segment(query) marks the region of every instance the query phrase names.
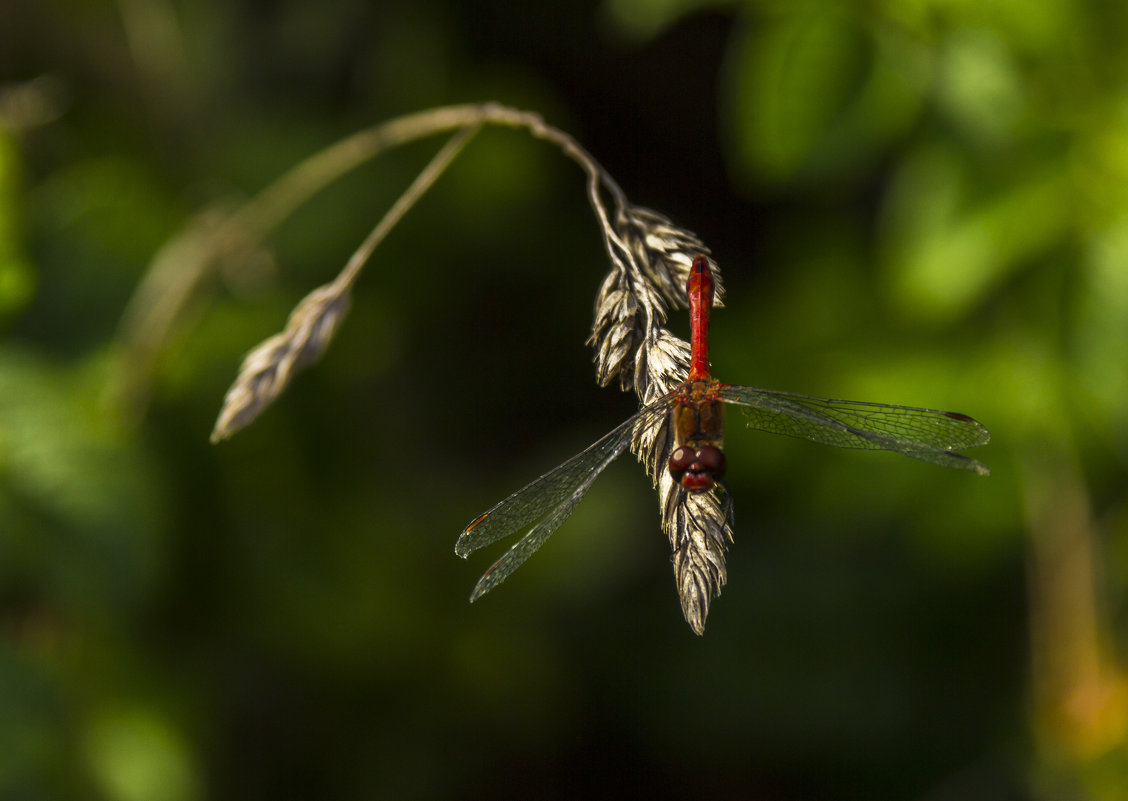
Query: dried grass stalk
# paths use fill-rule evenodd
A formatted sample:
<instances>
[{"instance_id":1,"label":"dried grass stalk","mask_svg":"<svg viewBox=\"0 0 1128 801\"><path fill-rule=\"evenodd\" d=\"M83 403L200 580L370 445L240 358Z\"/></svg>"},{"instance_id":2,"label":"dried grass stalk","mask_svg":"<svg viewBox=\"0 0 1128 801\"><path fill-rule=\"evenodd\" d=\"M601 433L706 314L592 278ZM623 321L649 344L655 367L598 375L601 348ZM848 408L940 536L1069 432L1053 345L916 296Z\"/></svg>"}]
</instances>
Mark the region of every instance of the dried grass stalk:
<instances>
[{"instance_id":1,"label":"dried grass stalk","mask_svg":"<svg viewBox=\"0 0 1128 801\"><path fill-rule=\"evenodd\" d=\"M220 441L251 422L281 394L297 372L321 356L344 317L352 284L378 243L434 181L478 129L485 123L523 128L533 136L552 143L586 172L588 200L599 222L611 268L599 292L591 338L599 384L606 386L617 379L623 389L633 389L643 404L655 400L686 380L689 346L664 328L669 307L686 306L685 284L693 257L708 250L698 237L658 213L630 203L611 176L571 136L546 124L540 115L490 103L437 109L397 120L350 137L295 168L238 214L239 228L254 234L239 238L246 248L320 187L386 147L454 128L459 130L358 249L336 280L313 291L294 310L284 331L262 343L247 356L223 405L211 439ZM695 633L702 634L712 598L719 595L726 581L725 550L732 541L732 507L722 489L690 495L671 479L665 467L671 445L669 422L665 417L659 424L636 432L632 448L659 490L663 527L671 543L676 581L684 615ZM162 330L167 330L180 305L162 314ZM714 265L718 307L722 297L720 276ZM200 276L210 260L202 256L193 275Z\"/></svg>"},{"instance_id":2,"label":"dried grass stalk","mask_svg":"<svg viewBox=\"0 0 1128 801\"><path fill-rule=\"evenodd\" d=\"M291 314L284 331L264 341L245 358L236 380L226 396L210 439L213 443L225 439L251 422L283 392L297 372L313 363L323 354L347 311L351 289L358 275L378 245L413 205L430 187L481 126L466 127L454 135L413 182L350 258L344 269L332 283L317 288L303 299Z\"/></svg>"},{"instance_id":3,"label":"dried grass stalk","mask_svg":"<svg viewBox=\"0 0 1128 801\"><path fill-rule=\"evenodd\" d=\"M126 347L135 352L152 352L155 343L162 339L194 287L220 254L233 251L229 241L237 241L244 251L324 185L384 149L455 128L459 129L364 241L335 280L306 297L291 316L291 325L302 309L334 306L334 293L347 294L378 244L430 187L472 137L487 123L527 129L535 137L552 142L587 171L589 195L605 229L609 230L606 213L599 196L604 189L622 202L622 191L572 137L546 124L539 115L491 103L435 109L395 120L351 136L297 166L218 227L215 234L198 245L194 259L179 274L190 278L179 283L182 287L156 315L157 303L131 303L126 319ZM285 361L292 352L304 352L307 343L290 339L301 336L303 327L288 325L286 330L262 343L246 358L236 380L225 399L210 439L220 441L251 422L279 396L297 371L311 362L304 359L291 363ZM142 285L162 285L155 270ZM336 327L327 329L319 355ZM151 297L153 292L145 292L134 299ZM137 338L136 332L147 332L148 336ZM136 384L127 377L124 385ZM126 359L131 365L141 360Z\"/></svg>"},{"instance_id":4,"label":"dried grass stalk","mask_svg":"<svg viewBox=\"0 0 1128 801\"><path fill-rule=\"evenodd\" d=\"M622 389L632 388L644 405L666 394L682 383L688 374L689 345L664 328L668 306L687 307L685 287L693 258L709 251L697 236L654 211L622 202L604 234L613 265L597 297L593 329L589 342L595 350L597 379L604 386L618 378ZM670 477L666 465L673 442L668 417L661 424L637 432L632 448L658 488L663 528L671 544L676 584L685 620L697 634L702 635L712 599L720 594L727 580L725 553L733 538L731 503L723 487L704 493L688 493ZM716 283L716 305L722 305L723 295L719 272L711 261Z\"/></svg>"}]
</instances>

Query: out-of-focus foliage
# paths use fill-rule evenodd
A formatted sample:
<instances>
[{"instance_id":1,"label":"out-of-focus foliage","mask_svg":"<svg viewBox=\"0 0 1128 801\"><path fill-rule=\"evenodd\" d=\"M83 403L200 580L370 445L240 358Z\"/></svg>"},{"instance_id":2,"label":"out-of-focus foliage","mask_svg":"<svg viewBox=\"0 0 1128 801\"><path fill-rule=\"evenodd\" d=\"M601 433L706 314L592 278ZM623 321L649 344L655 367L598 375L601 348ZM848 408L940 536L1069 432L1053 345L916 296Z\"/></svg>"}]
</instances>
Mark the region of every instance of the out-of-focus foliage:
<instances>
[{"instance_id":1,"label":"out-of-focus foliage","mask_svg":"<svg viewBox=\"0 0 1128 801\"><path fill-rule=\"evenodd\" d=\"M34 274L23 253L19 228L21 213L19 208L20 166L16 144L11 136L0 131L0 314L6 322L26 303L32 291Z\"/></svg>"},{"instance_id":2,"label":"out-of-focus foliage","mask_svg":"<svg viewBox=\"0 0 1128 801\"><path fill-rule=\"evenodd\" d=\"M0 9L0 714L0 798L169 799L314 797L1121 798L1128 783L1128 503L1128 59L1128 9L1098 0L843 3L608 0L605 4L242 2L13 0ZM383 155L317 194L266 235L213 243L215 224L307 156L362 127L427 106L490 99L538 111L577 136L632 197L703 235L725 272L726 306L713 315L715 373L725 381L864 400L954 408L985 421L995 440L977 456L995 470L984 480L878 454L841 453L739 430L735 414L726 439L737 532L728 585L699 641L681 620L654 503L637 464L612 467L557 537L502 588L471 608L464 600L487 560L457 561L452 544L465 521L626 418L632 402L594 384L583 342L605 263L578 172L554 150L515 131L484 131L378 250L333 347L260 421L217 448L206 438L243 353L281 327L296 300L330 278L439 145L423 141Z\"/></svg>"}]
</instances>

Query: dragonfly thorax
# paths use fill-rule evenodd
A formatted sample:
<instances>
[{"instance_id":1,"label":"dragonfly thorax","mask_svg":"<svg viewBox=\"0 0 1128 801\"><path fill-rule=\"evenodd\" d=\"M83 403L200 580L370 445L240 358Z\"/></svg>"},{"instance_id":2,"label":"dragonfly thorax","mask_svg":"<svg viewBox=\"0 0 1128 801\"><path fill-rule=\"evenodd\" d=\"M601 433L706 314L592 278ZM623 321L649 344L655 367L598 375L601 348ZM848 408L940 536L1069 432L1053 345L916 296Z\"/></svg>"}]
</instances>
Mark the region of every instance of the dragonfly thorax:
<instances>
[{"instance_id":1,"label":"dragonfly thorax","mask_svg":"<svg viewBox=\"0 0 1128 801\"><path fill-rule=\"evenodd\" d=\"M722 449L723 423L721 403L716 396L715 384L711 381L698 380L689 382L675 401L672 409L674 446L668 461L668 468L673 479L690 492L707 491L724 475L725 459Z\"/></svg>"}]
</instances>

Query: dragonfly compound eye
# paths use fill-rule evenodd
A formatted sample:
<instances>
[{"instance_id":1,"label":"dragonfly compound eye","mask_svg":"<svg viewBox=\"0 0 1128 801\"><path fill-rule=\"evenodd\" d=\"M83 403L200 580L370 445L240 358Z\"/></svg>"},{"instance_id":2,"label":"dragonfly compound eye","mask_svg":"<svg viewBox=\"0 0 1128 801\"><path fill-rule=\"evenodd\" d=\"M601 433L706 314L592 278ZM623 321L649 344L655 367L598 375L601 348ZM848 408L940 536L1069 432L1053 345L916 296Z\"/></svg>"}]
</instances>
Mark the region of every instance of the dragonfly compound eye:
<instances>
[{"instance_id":1,"label":"dragonfly compound eye","mask_svg":"<svg viewBox=\"0 0 1128 801\"><path fill-rule=\"evenodd\" d=\"M723 477L726 467L726 460L723 452L715 446L707 445L699 449L695 455L695 461L691 468L708 474L715 479L719 479Z\"/></svg>"},{"instance_id":2,"label":"dragonfly compound eye","mask_svg":"<svg viewBox=\"0 0 1128 801\"><path fill-rule=\"evenodd\" d=\"M674 480L680 482L685 472L690 468L694 461L695 457L695 453L694 449L686 446L678 446L671 454L668 461L668 468Z\"/></svg>"},{"instance_id":3,"label":"dragonfly compound eye","mask_svg":"<svg viewBox=\"0 0 1128 801\"><path fill-rule=\"evenodd\" d=\"M699 448L680 446L671 453L668 465L672 478L688 490L698 492L710 489L716 481L723 476L725 469L725 457L720 449L711 445L705 445Z\"/></svg>"}]
</instances>

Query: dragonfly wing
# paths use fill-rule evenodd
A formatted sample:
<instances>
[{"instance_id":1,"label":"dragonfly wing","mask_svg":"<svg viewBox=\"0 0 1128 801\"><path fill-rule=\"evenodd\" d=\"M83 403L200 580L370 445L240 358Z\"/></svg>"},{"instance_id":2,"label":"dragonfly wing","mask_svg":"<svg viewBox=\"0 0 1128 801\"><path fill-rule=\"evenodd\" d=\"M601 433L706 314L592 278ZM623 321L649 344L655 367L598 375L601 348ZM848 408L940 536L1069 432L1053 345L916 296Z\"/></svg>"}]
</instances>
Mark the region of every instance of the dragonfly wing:
<instances>
[{"instance_id":1,"label":"dragonfly wing","mask_svg":"<svg viewBox=\"0 0 1128 801\"><path fill-rule=\"evenodd\" d=\"M837 447L888 450L939 465L986 475L990 469L977 461L955 450L983 445L990 441L990 433L980 422L960 413L921 408L821 398L754 388L720 385L718 392L720 399L742 406L750 426L764 431L791 436Z\"/></svg>"},{"instance_id":2,"label":"dragonfly wing","mask_svg":"<svg viewBox=\"0 0 1128 801\"><path fill-rule=\"evenodd\" d=\"M471 597L472 601L499 584L545 542L568 517L602 471L630 445L636 433L667 413L668 399L659 399L641 410L583 451L506 498L470 523L458 538L455 548L456 554L465 558L471 553L536 523L534 527L481 578Z\"/></svg>"},{"instance_id":3,"label":"dragonfly wing","mask_svg":"<svg viewBox=\"0 0 1128 801\"><path fill-rule=\"evenodd\" d=\"M599 471L595 471L582 483L561 503L514 545L488 570L480 578L470 596L471 603L501 583L539 549L567 518L583 498L598 476ZM608 464L623 451L622 447L607 459Z\"/></svg>"},{"instance_id":4,"label":"dragonfly wing","mask_svg":"<svg viewBox=\"0 0 1128 801\"><path fill-rule=\"evenodd\" d=\"M467 525L457 540L455 553L464 558L471 553L530 525L569 500L586 481L599 473L628 447L631 437L631 427L624 423L583 451L509 496Z\"/></svg>"}]
</instances>

